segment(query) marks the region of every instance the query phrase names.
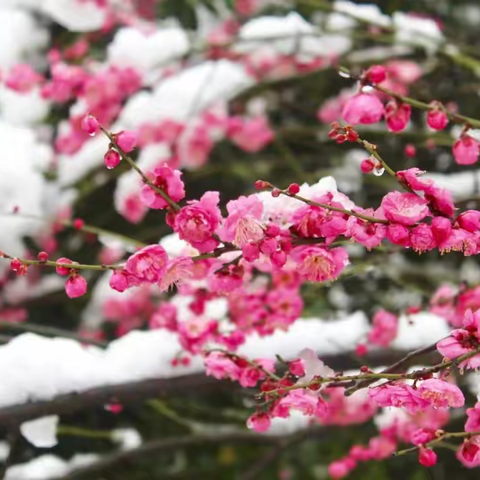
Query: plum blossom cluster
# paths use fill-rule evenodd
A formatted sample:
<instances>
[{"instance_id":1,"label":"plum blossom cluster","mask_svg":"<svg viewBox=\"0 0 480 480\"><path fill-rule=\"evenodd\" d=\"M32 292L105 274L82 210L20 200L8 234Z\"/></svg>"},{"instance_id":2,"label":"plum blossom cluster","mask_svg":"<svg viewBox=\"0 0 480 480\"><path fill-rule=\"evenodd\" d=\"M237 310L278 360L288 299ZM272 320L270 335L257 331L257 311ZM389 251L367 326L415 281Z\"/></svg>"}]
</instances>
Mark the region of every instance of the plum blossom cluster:
<instances>
[{"instance_id":1,"label":"plum blossom cluster","mask_svg":"<svg viewBox=\"0 0 480 480\"><path fill-rule=\"evenodd\" d=\"M354 95L346 92L341 94L336 98L328 100L318 111L318 117L321 122L329 122L336 121L342 118L350 125L369 125L376 124L384 120L389 132L398 133L406 129L410 122L412 111L412 106L424 109L426 113L425 118L426 125L433 131L444 131L452 121L464 125L461 133L452 146L452 153L457 165L472 165L478 161L480 150L480 144L474 136L469 135L470 125L467 118L457 115L455 105L444 105L440 102L435 100L426 105L406 97L408 90L408 85L421 77L423 73L419 67L412 62L404 61L394 61L383 65L375 65L366 70L357 78L359 91ZM409 156L414 154L410 147Z\"/></svg>"},{"instance_id":2,"label":"plum blossom cluster","mask_svg":"<svg viewBox=\"0 0 480 480\"><path fill-rule=\"evenodd\" d=\"M126 258L123 251L99 265L83 265L62 256L53 262L43 250L36 258L21 259L4 254L16 276L26 275L29 265L55 268L57 274L66 278L65 291L70 298L82 297L87 291L88 270L109 271L109 287L126 296L108 300L103 306L105 317L116 323L118 336L148 323L148 327L177 333L182 350L172 363L186 366L194 354L203 356L207 375L237 382L244 388L258 388L262 403L246 423L255 432L268 432L273 420L287 418L296 410L321 425L349 425L370 422L382 407L400 412L394 422L382 427L366 446L354 445L346 456L329 465L331 478L344 478L361 462L387 459L404 442L417 452L420 464L429 467L436 463L435 445L450 437L463 439L456 456L466 467L480 466L480 403L468 409L465 431L450 435L443 430L452 409L465 406L464 395L452 376L453 368L472 369L480 367L480 287L458 291L443 286L431 301L430 311L442 313L457 329L435 345L443 360L440 364L408 373L375 372L365 366L351 374L336 372L324 364L312 350L305 350L294 360L279 363L267 358L246 359L236 353L249 334L268 335L286 329L300 317L303 307L301 292L307 282L331 282L343 275L350 261L347 244L357 243L370 251L385 242L417 252L462 252L466 257L480 253L480 211L472 210L458 212L449 193L415 167L392 173L404 191L390 191L376 208L362 208L334 188L292 183L284 190L259 179L255 186L259 192L229 200L224 209L220 192L213 190L193 199L188 197L181 168L203 166L218 139L227 139L246 153L258 153L276 139L265 111L231 115L217 108L206 109L192 122L168 118L141 123L135 130L112 131L127 99L149 85L147 77L132 67L103 66L95 69L85 61L93 38L85 36L64 51L52 50L49 55L50 72L43 76L27 65L17 65L6 75L6 87L24 94L38 88L42 97L60 106L78 100L55 140L56 154L78 153L89 137L104 133L110 142L103 161L109 171L126 162L138 175L138 189L128 197L123 213L130 222L139 222L148 210L164 211L167 225L187 247L178 255L172 255L160 244L140 246ZM414 62L390 61L385 66L374 65L360 75L358 93L344 93L322 106L317 115L322 122L334 122L329 136L338 143L361 143L371 155L360 164L363 173L378 173L387 167L373 145L361 139L354 126L384 122L393 134L407 129L415 105L407 96L409 86L424 74ZM317 70L334 59L318 57L302 60L291 54L259 55L234 49L233 40L242 27L235 21L226 22L210 36L206 54L210 59L230 58L241 64L255 81ZM453 106L433 101L424 108L426 125L437 132L446 129L452 121L464 127L452 148L456 163L469 166L478 160L480 143L469 135L470 126L455 113ZM373 346L388 347L398 334L398 316L383 309L374 314L367 341ZM162 143L169 145L168 154L143 170L132 156L138 150ZM234 5L239 15L251 15L260 2L237 0ZM208 304L224 300L227 312L218 319L209 313ZM169 294L172 289L189 302L184 309ZM80 219L73 222L78 231L85 227ZM160 78L166 79L175 69L161 72ZM21 312L10 311L10 318L21 318ZM340 116L349 124L340 126Z\"/></svg>"}]
</instances>

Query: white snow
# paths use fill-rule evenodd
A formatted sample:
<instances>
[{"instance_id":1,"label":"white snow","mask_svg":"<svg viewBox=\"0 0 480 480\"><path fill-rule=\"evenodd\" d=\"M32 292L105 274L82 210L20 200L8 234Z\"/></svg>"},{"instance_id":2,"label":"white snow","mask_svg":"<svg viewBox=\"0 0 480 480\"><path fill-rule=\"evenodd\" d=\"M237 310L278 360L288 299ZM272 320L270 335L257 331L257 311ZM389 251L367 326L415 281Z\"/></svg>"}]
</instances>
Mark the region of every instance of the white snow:
<instances>
[{"instance_id":1,"label":"white snow","mask_svg":"<svg viewBox=\"0 0 480 480\"><path fill-rule=\"evenodd\" d=\"M4 372L0 386L0 407L37 400L47 400L57 395L73 392L78 392L94 387L152 378L167 378L203 370L203 361L198 357L193 358L190 366L171 366L170 361L181 349L176 334L162 330L148 331L134 331L113 342L103 351L95 347L85 347L73 340L58 338L46 338L30 333L22 334L0 349L0 369ZM246 344L242 346L239 353L252 357L275 358L275 353L287 358L294 358L305 348L311 348L323 355L352 350L359 339L368 329L367 319L363 313L356 313L342 320L327 322L318 319L298 320L288 332L277 332L272 336L261 338L255 335L249 337ZM225 312L225 304L209 305L209 318L221 317Z\"/></svg>"},{"instance_id":2,"label":"white snow","mask_svg":"<svg viewBox=\"0 0 480 480\"><path fill-rule=\"evenodd\" d=\"M432 19L416 17L402 12L395 12L392 17L395 30L395 41L399 44L416 45L424 48L431 53L435 52L441 43L445 40L443 35L436 22Z\"/></svg>"},{"instance_id":3,"label":"white snow","mask_svg":"<svg viewBox=\"0 0 480 480\"><path fill-rule=\"evenodd\" d=\"M20 425L20 431L24 438L33 445L38 448L52 448L58 443L57 434L57 429L59 418L56 414L51 416L42 417L31 421L25 422Z\"/></svg>"},{"instance_id":4,"label":"white snow","mask_svg":"<svg viewBox=\"0 0 480 480\"><path fill-rule=\"evenodd\" d=\"M47 454L36 458L26 463L13 466L8 469L5 480L46 480L50 478L62 476L77 468L86 466L98 460L99 456L96 454L76 454L71 460L67 461L51 454Z\"/></svg>"},{"instance_id":5,"label":"white snow","mask_svg":"<svg viewBox=\"0 0 480 480\"><path fill-rule=\"evenodd\" d=\"M153 122L165 119L171 119L179 121L186 121L191 119L207 108L218 103L224 103L243 90L253 85L254 81L242 66L237 63L226 60L208 61L186 69L164 80L150 93L143 91L132 96L127 102L120 116L119 122L126 128L134 128L145 122Z\"/></svg>"},{"instance_id":6,"label":"white snow","mask_svg":"<svg viewBox=\"0 0 480 480\"><path fill-rule=\"evenodd\" d=\"M118 443L121 450L127 450L137 448L142 444L142 438L137 430L130 428L126 428L124 429L117 429L112 432L112 440L117 443Z\"/></svg>"},{"instance_id":7,"label":"white snow","mask_svg":"<svg viewBox=\"0 0 480 480\"><path fill-rule=\"evenodd\" d=\"M339 55L349 50L351 46L351 41L349 37L337 34L331 35L322 33L319 28L308 22L294 11L284 17L274 16L267 16L255 18L245 23L240 30L234 50L244 54L248 53L257 55L261 54L267 56L272 54L281 55L296 55L302 60L308 61L316 57L334 56Z\"/></svg>"},{"instance_id":8,"label":"white snow","mask_svg":"<svg viewBox=\"0 0 480 480\"><path fill-rule=\"evenodd\" d=\"M389 27L391 24L391 18L388 16L382 13L378 6L374 4L358 4L348 1L338 0L333 3L334 10L339 14L346 14L345 17L350 20L354 20L356 19L380 26L385 27ZM340 21L338 17L334 18L337 25ZM344 26L345 24L339 24Z\"/></svg>"},{"instance_id":9,"label":"white snow","mask_svg":"<svg viewBox=\"0 0 480 480\"><path fill-rule=\"evenodd\" d=\"M119 29L107 49L108 63L123 67L130 66L144 73L148 73L153 69L157 69L164 66L169 62L179 59L188 52L190 47L188 37L184 30L178 27L159 28L155 33L149 35L142 32L138 29L129 27Z\"/></svg>"},{"instance_id":10,"label":"white snow","mask_svg":"<svg viewBox=\"0 0 480 480\"><path fill-rule=\"evenodd\" d=\"M23 236L31 233L40 227L39 222L18 216L10 215L14 207L18 207L20 213L22 212L41 217L44 213L43 203L45 198L46 184L41 172L52 156L51 148L37 140L32 130L13 126L0 121L0 191L0 228L2 232L0 239L0 249L12 255L19 255L23 253Z\"/></svg>"},{"instance_id":11,"label":"white snow","mask_svg":"<svg viewBox=\"0 0 480 480\"><path fill-rule=\"evenodd\" d=\"M8 69L19 63L23 63L36 58L38 52L44 49L47 45L49 39L49 35L45 27L40 26L31 13L19 8L6 8L2 1L0 7L0 23L2 27L0 30L0 44L2 47L0 50L0 68L4 69Z\"/></svg>"},{"instance_id":12,"label":"white snow","mask_svg":"<svg viewBox=\"0 0 480 480\"><path fill-rule=\"evenodd\" d=\"M397 336L392 343L392 347L402 350L415 349L421 348L432 344L447 336L450 331L447 321L443 318L428 312L423 312L413 315L403 315L399 317L398 330Z\"/></svg>"},{"instance_id":13,"label":"white snow","mask_svg":"<svg viewBox=\"0 0 480 480\"><path fill-rule=\"evenodd\" d=\"M96 2L88 1L81 2L77 0L43 0L42 8L42 12L47 15L53 20L69 30L79 32L85 32L99 30L104 24L107 18L107 9L97 6Z\"/></svg>"},{"instance_id":14,"label":"white snow","mask_svg":"<svg viewBox=\"0 0 480 480\"><path fill-rule=\"evenodd\" d=\"M438 173L429 173L425 174L425 178L429 178L435 181L439 186L448 190L451 192L455 200L461 200L480 193L480 170L468 170L470 171L465 171L446 174Z\"/></svg>"},{"instance_id":15,"label":"white snow","mask_svg":"<svg viewBox=\"0 0 480 480\"><path fill-rule=\"evenodd\" d=\"M18 126L39 124L48 115L50 107L49 102L42 98L40 94L39 88L34 88L31 92L25 93L19 93L0 85L0 120Z\"/></svg>"},{"instance_id":16,"label":"white snow","mask_svg":"<svg viewBox=\"0 0 480 480\"><path fill-rule=\"evenodd\" d=\"M93 138L87 140L78 152L72 155L58 155L58 183L63 186L71 185L82 178L93 169L103 163L103 158L108 149L109 141L104 135L98 135Z\"/></svg>"}]
</instances>

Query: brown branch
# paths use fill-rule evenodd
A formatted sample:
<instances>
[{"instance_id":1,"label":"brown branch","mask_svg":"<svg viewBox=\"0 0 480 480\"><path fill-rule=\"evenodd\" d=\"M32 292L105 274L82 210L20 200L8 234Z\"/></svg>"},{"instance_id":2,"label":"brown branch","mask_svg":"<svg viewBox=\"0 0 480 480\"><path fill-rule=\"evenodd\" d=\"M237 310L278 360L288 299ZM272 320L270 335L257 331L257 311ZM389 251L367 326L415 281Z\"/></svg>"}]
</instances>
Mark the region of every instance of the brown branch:
<instances>
[{"instance_id":1,"label":"brown branch","mask_svg":"<svg viewBox=\"0 0 480 480\"><path fill-rule=\"evenodd\" d=\"M381 373L396 373L411 360L418 357L435 352L438 341L433 344L416 350L409 353L399 360L380 372ZM368 386L376 381L375 379L368 379L357 383L356 385L346 390L346 394L347 396L352 394L356 391L360 389L364 388Z\"/></svg>"},{"instance_id":2,"label":"brown branch","mask_svg":"<svg viewBox=\"0 0 480 480\"><path fill-rule=\"evenodd\" d=\"M321 432L325 432L325 429L317 426L290 435L286 437L269 435L261 435L245 431L240 431L225 433L219 433L215 435L196 435L177 437L173 437L157 440L147 442L137 448L113 453L105 456L95 463L74 470L60 478L52 478L48 480L69 480L92 479L92 475L97 474L108 469L114 468L121 464L131 461L137 461L138 457L155 453L159 451L163 452L171 450L196 446L233 444L243 444L272 445L276 453L279 448L279 453L289 446L303 440L317 435ZM252 476L244 479L251 478L256 478Z\"/></svg>"},{"instance_id":3,"label":"brown branch","mask_svg":"<svg viewBox=\"0 0 480 480\"><path fill-rule=\"evenodd\" d=\"M193 392L197 394L201 392L208 393L228 386L231 389L236 388L234 384L217 380L202 373L198 373L170 378L160 378L138 381L115 385L109 385L95 388L76 393L63 394L46 401L37 401L0 408L0 426L7 428L45 415L68 415L89 408L102 407L106 404L117 402L128 404L138 403L154 397L166 397L179 394L183 395ZM337 372L354 368L362 362L366 362L371 365L384 365L405 357L405 352L379 351L355 361L349 351L339 355L322 356L322 360Z\"/></svg>"},{"instance_id":4,"label":"brown branch","mask_svg":"<svg viewBox=\"0 0 480 480\"><path fill-rule=\"evenodd\" d=\"M83 409L101 406L114 402L127 403L134 403L141 402L148 398L157 397L163 397L179 393L184 394L189 391L197 394L201 390L209 391L225 384L211 377L207 377L203 374L191 374L183 376L165 379L159 378L106 386L90 389L80 393L72 393L61 395L47 401L39 401L5 407L0 409L0 425L9 427L18 425L26 421L40 417L55 414L59 415L72 414Z\"/></svg>"}]
</instances>

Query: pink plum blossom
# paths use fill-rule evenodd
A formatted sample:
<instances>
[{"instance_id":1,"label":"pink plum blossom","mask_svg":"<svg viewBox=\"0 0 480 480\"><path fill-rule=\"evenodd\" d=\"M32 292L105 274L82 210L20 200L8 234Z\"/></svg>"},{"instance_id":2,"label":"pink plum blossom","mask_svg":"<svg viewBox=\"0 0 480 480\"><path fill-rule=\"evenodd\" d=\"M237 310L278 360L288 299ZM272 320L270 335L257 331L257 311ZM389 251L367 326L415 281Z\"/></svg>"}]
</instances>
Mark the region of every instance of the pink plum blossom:
<instances>
[{"instance_id":1,"label":"pink plum blossom","mask_svg":"<svg viewBox=\"0 0 480 480\"><path fill-rule=\"evenodd\" d=\"M263 210L263 205L256 195L252 195L248 197L241 196L236 200L229 201L227 204L228 215L219 233L222 240L233 243L240 248L250 242L257 242L263 238L264 234L260 221Z\"/></svg>"},{"instance_id":2,"label":"pink plum blossom","mask_svg":"<svg viewBox=\"0 0 480 480\"><path fill-rule=\"evenodd\" d=\"M153 173L153 184L167 194L173 202L177 202L181 200L185 197L184 183L181 179L182 173L178 170L174 170L165 165L155 169ZM161 194L157 192L148 185L143 185L141 192L141 199L144 204L153 209L163 209L169 206L169 204Z\"/></svg>"},{"instance_id":3,"label":"pink plum blossom","mask_svg":"<svg viewBox=\"0 0 480 480\"><path fill-rule=\"evenodd\" d=\"M270 430L271 422L270 418L267 413L259 412L250 416L247 421L247 427L252 430L258 433L262 433Z\"/></svg>"},{"instance_id":4,"label":"pink plum blossom","mask_svg":"<svg viewBox=\"0 0 480 480\"><path fill-rule=\"evenodd\" d=\"M480 402L477 402L473 408L469 408L466 410L467 418L468 416L465 426L465 432L476 432L480 431Z\"/></svg>"},{"instance_id":5,"label":"pink plum blossom","mask_svg":"<svg viewBox=\"0 0 480 480\"><path fill-rule=\"evenodd\" d=\"M368 335L368 338L371 343L385 347L389 345L396 337L398 328L398 320L396 316L391 313L384 310L379 310L374 316L372 321L373 325L371 330Z\"/></svg>"},{"instance_id":6,"label":"pink plum blossom","mask_svg":"<svg viewBox=\"0 0 480 480\"><path fill-rule=\"evenodd\" d=\"M188 279L193 277L194 262L191 257L181 256L169 260L164 273L163 273L159 282L160 291L165 291L171 288L175 285L177 286L187 281Z\"/></svg>"},{"instance_id":7,"label":"pink plum blossom","mask_svg":"<svg viewBox=\"0 0 480 480\"><path fill-rule=\"evenodd\" d=\"M350 98L346 103L343 109L342 116L345 121L352 125L361 124L372 124L380 121L384 114L384 107L382 103L376 95L361 93Z\"/></svg>"},{"instance_id":8,"label":"pink plum blossom","mask_svg":"<svg viewBox=\"0 0 480 480\"><path fill-rule=\"evenodd\" d=\"M349 263L347 251L343 248L339 247L330 250L317 246L300 246L293 249L291 255L292 260L297 263L297 268L299 273L309 280L315 282L331 281L337 278L345 267Z\"/></svg>"},{"instance_id":9,"label":"pink plum blossom","mask_svg":"<svg viewBox=\"0 0 480 480\"><path fill-rule=\"evenodd\" d=\"M413 193L404 193L395 191L387 194L383 199L381 204L386 219L403 225L410 226L415 224L424 218L429 214L428 203L425 199Z\"/></svg>"},{"instance_id":10,"label":"pink plum blossom","mask_svg":"<svg viewBox=\"0 0 480 480\"><path fill-rule=\"evenodd\" d=\"M475 139L467 135L462 135L454 144L452 149L454 158L457 164L462 165L471 165L477 162L480 150L480 146L479 142Z\"/></svg>"},{"instance_id":11,"label":"pink plum blossom","mask_svg":"<svg viewBox=\"0 0 480 480\"><path fill-rule=\"evenodd\" d=\"M85 278L75 273L75 274L71 275L67 281L65 285L65 290L69 298L76 298L84 295L87 291L87 283Z\"/></svg>"},{"instance_id":12,"label":"pink plum blossom","mask_svg":"<svg viewBox=\"0 0 480 480\"><path fill-rule=\"evenodd\" d=\"M458 450L456 455L458 460L467 468L472 468L480 466L480 436L473 436L471 439L465 440Z\"/></svg>"},{"instance_id":13,"label":"pink plum blossom","mask_svg":"<svg viewBox=\"0 0 480 480\"><path fill-rule=\"evenodd\" d=\"M420 446L418 455L419 463L422 465L426 467L430 467L436 464L437 462L437 454L431 449Z\"/></svg>"},{"instance_id":14,"label":"pink plum blossom","mask_svg":"<svg viewBox=\"0 0 480 480\"><path fill-rule=\"evenodd\" d=\"M148 283L158 283L166 271L168 259L167 253L163 247L159 245L150 245L139 250L129 257L126 263L125 268L126 271L140 281Z\"/></svg>"},{"instance_id":15,"label":"pink plum blossom","mask_svg":"<svg viewBox=\"0 0 480 480\"><path fill-rule=\"evenodd\" d=\"M201 253L211 252L218 244L218 241L212 237L218 227L221 219L221 213L218 206L219 200L219 192L206 192L199 201L195 200L191 201L176 214L173 228L178 233L180 238L188 242Z\"/></svg>"},{"instance_id":16,"label":"pink plum blossom","mask_svg":"<svg viewBox=\"0 0 480 480\"><path fill-rule=\"evenodd\" d=\"M410 237L410 242L412 247L416 252L421 253L432 250L437 244L431 226L425 223L423 223L418 225L411 230Z\"/></svg>"},{"instance_id":17,"label":"pink plum blossom","mask_svg":"<svg viewBox=\"0 0 480 480\"><path fill-rule=\"evenodd\" d=\"M385 117L388 129L392 132L397 133L403 131L406 127L410 119L411 113L411 106L405 103L400 103L395 100L392 100L386 105L385 110Z\"/></svg>"},{"instance_id":18,"label":"pink plum blossom","mask_svg":"<svg viewBox=\"0 0 480 480\"><path fill-rule=\"evenodd\" d=\"M237 145L243 150L250 153L258 152L271 142L275 135L264 117L259 117L248 119L244 119L240 117L230 117L227 129L227 136Z\"/></svg>"}]
</instances>

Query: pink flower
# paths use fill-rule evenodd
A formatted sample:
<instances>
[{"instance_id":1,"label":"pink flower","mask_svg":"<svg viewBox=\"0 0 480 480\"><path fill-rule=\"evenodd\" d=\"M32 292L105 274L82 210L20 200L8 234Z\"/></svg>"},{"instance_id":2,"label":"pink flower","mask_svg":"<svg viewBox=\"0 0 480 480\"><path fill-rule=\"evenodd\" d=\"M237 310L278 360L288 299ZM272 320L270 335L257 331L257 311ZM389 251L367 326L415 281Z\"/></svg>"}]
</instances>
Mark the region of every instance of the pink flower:
<instances>
[{"instance_id":1,"label":"pink flower","mask_svg":"<svg viewBox=\"0 0 480 480\"><path fill-rule=\"evenodd\" d=\"M429 214L428 204L426 200L413 193L403 193L396 191L394 191L387 194L382 200L381 206L382 206L385 217L388 221L399 223L403 225L410 226L415 224L424 218Z\"/></svg>"},{"instance_id":2,"label":"pink flower","mask_svg":"<svg viewBox=\"0 0 480 480\"><path fill-rule=\"evenodd\" d=\"M219 380L227 378L233 380L238 380L240 377L241 370L239 366L228 356L220 352L211 352L205 359L206 374L215 378Z\"/></svg>"},{"instance_id":3,"label":"pink flower","mask_svg":"<svg viewBox=\"0 0 480 480\"><path fill-rule=\"evenodd\" d=\"M462 165L471 165L477 162L480 150L479 142L475 139L467 135L462 135L454 144L452 149L454 158L457 164Z\"/></svg>"},{"instance_id":4,"label":"pink flower","mask_svg":"<svg viewBox=\"0 0 480 480\"><path fill-rule=\"evenodd\" d=\"M69 275L72 270L71 268L61 266L57 266L56 269L56 273L59 275L64 276ZM72 260L69 259L65 257L61 257L55 262L58 264L73 264Z\"/></svg>"},{"instance_id":5,"label":"pink flower","mask_svg":"<svg viewBox=\"0 0 480 480\"><path fill-rule=\"evenodd\" d=\"M289 372L296 376L301 377L305 375L305 370L304 363L302 359L298 359L291 361L289 364Z\"/></svg>"},{"instance_id":6,"label":"pink flower","mask_svg":"<svg viewBox=\"0 0 480 480\"><path fill-rule=\"evenodd\" d=\"M403 225L393 223L387 226L386 238L392 243L396 245L410 246L410 233L408 228Z\"/></svg>"},{"instance_id":7,"label":"pink flower","mask_svg":"<svg viewBox=\"0 0 480 480\"><path fill-rule=\"evenodd\" d=\"M465 402L464 396L461 390L455 385L439 379L432 378L424 381L420 384L417 390L421 397L429 401L431 406L438 409L445 409L451 407L457 408L463 406Z\"/></svg>"},{"instance_id":8,"label":"pink flower","mask_svg":"<svg viewBox=\"0 0 480 480\"><path fill-rule=\"evenodd\" d=\"M411 115L411 106L405 103L400 103L395 100L391 100L385 107L385 117L388 129L392 132L396 132L395 133L403 131L406 127L410 119Z\"/></svg>"},{"instance_id":9,"label":"pink flower","mask_svg":"<svg viewBox=\"0 0 480 480\"><path fill-rule=\"evenodd\" d=\"M137 136L135 132L131 131L123 131L118 133L115 138L118 146L122 151L126 153L130 153L135 148L137 141Z\"/></svg>"},{"instance_id":10,"label":"pink flower","mask_svg":"<svg viewBox=\"0 0 480 480\"><path fill-rule=\"evenodd\" d=\"M352 125L359 124L371 124L379 122L383 116L384 112L384 106L375 94L365 94L361 93L348 99L343 109L342 116L345 121Z\"/></svg>"},{"instance_id":11,"label":"pink flower","mask_svg":"<svg viewBox=\"0 0 480 480\"><path fill-rule=\"evenodd\" d=\"M173 170L165 164L164 166L158 167L154 170L152 183L164 192L175 202L182 200L185 196L184 184L182 180L181 181L182 172L178 170ZM149 185L143 185L140 196L143 203L149 207L155 209L163 209L169 206L168 202L164 199L162 195L154 190Z\"/></svg>"},{"instance_id":12,"label":"pink flower","mask_svg":"<svg viewBox=\"0 0 480 480\"><path fill-rule=\"evenodd\" d=\"M227 130L227 136L232 139L233 142L246 152L253 153L258 152L271 142L275 135L264 117L258 117L250 119L244 119L240 117L233 117L229 119L229 124Z\"/></svg>"},{"instance_id":13,"label":"pink flower","mask_svg":"<svg viewBox=\"0 0 480 480\"><path fill-rule=\"evenodd\" d=\"M372 172L373 171L375 167L375 163L369 158L367 158L362 161L360 165L360 168L362 172L367 174Z\"/></svg>"},{"instance_id":14,"label":"pink flower","mask_svg":"<svg viewBox=\"0 0 480 480\"><path fill-rule=\"evenodd\" d=\"M106 153L104 157L104 162L107 169L112 169L119 165L121 158L120 154L115 150L111 149L109 149Z\"/></svg>"},{"instance_id":15,"label":"pink flower","mask_svg":"<svg viewBox=\"0 0 480 480\"><path fill-rule=\"evenodd\" d=\"M248 197L241 196L236 200L229 201L227 204L228 215L220 232L220 236L223 241L231 242L240 248L250 242L258 242L263 238L264 232L261 226L260 221L263 210L263 204L255 194Z\"/></svg>"},{"instance_id":16,"label":"pink flower","mask_svg":"<svg viewBox=\"0 0 480 480\"><path fill-rule=\"evenodd\" d=\"M344 268L349 263L347 251L343 248L339 247L330 250L317 246L300 246L293 249L291 253L291 257L297 264L297 268L299 273L309 280L315 282L321 282L336 279Z\"/></svg>"},{"instance_id":17,"label":"pink flower","mask_svg":"<svg viewBox=\"0 0 480 480\"><path fill-rule=\"evenodd\" d=\"M125 266L126 271L140 281L148 283L158 283L165 272L167 267L168 257L164 248L159 245L150 245L139 250L131 256L128 259Z\"/></svg>"},{"instance_id":18,"label":"pink flower","mask_svg":"<svg viewBox=\"0 0 480 480\"><path fill-rule=\"evenodd\" d=\"M328 472L331 478L335 480L343 478L347 476L355 468L356 463L352 458L347 457L345 458L331 463L328 467Z\"/></svg>"},{"instance_id":19,"label":"pink flower","mask_svg":"<svg viewBox=\"0 0 480 480\"><path fill-rule=\"evenodd\" d=\"M371 388L368 391L370 398L374 401L381 407L404 407L408 412L413 413L423 410L430 405L430 402L422 397L415 389L409 385L402 383L390 383Z\"/></svg>"},{"instance_id":20,"label":"pink flower","mask_svg":"<svg viewBox=\"0 0 480 480\"><path fill-rule=\"evenodd\" d=\"M465 427L465 432L476 432L480 431L480 402L477 402L473 408L467 408L466 413L468 418Z\"/></svg>"},{"instance_id":21,"label":"pink flower","mask_svg":"<svg viewBox=\"0 0 480 480\"><path fill-rule=\"evenodd\" d=\"M211 290L218 293L229 293L241 287L243 283L244 270L242 266L234 265L229 265L228 268L222 268L221 270L212 272L207 279L208 285Z\"/></svg>"},{"instance_id":22,"label":"pink flower","mask_svg":"<svg viewBox=\"0 0 480 480\"><path fill-rule=\"evenodd\" d=\"M422 445L427 443L435 439L436 435L435 434L435 430L431 429L423 428L421 428L411 433L410 440L414 445Z\"/></svg>"},{"instance_id":23,"label":"pink flower","mask_svg":"<svg viewBox=\"0 0 480 480\"><path fill-rule=\"evenodd\" d=\"M221 219L221 213L218 207L219 199L219 192L206 192L199 201L195 200L191 201L176 214L174 222L174 231L178 232L180 238L188 242L201 253L211 252L218 245L218 241L213 238L214 233L218 227Z\"/></svg>"},{"instance_id":24,"label":"pink flower","mask_svg":"<svg viewBox=\"0 0 480 480\"><path fill-rule=\"evenodd\" d=\"M373 326L367 337L371 343L386 347L395 339L398 329L398 320L396 316L389 312L384 310L380 310L373 316Z\"/></svg>"},{"instance_id":25,"label":"pink flower","mask_svg":"<svg viewBox=\"0 0 480 480\"><path fill-rule=\"evenodd\" d=\"M421 177L425 172L415 167L409 169L397 172L397 177L413 190L420 191L428 191L435 186L434 181L430 179Z\"/></svg>"},{"instance_id":26,"label":"pink flower","mask_svg":"<svg viewBox=\"0 0 480 480\"><path fill-rule=\"evenodd\" d=\"M26 93L30 91L38 84L42 81L42 76L37 73L30 65L26 64L18 64L13 67L8 74L5 82L7 87L20 93Z\"/></svg>"},{"instance_id":27,"label":"pink flower","mask_svg":"<svg viewBox=\"0 0 480 480\"><path fill-rule=\"evenodd\" d=\"M475 336L480 339L480 310L473 311L469 308L465 313L463 324L464 328Z\"/></svg>"},{"instance_id":28,"label":"pink flower","mask_svg":"<svg viewBox=\"0 0 480 480\"><path fill-rule=\"evenodd\" d=\"M387 76L387 69L382 65L373 65L368 68L368 69L365 74L366 78L371 82L376 84L381 83L386 80Z\"/></svg>"},{"instance_id":29,"label":"pink flower","mask_svg":"<svg viewBox=\"0 0 480 480\"><path fill-rule=\"evenodd\" d=\"M472 468L480 466L480 436L474 436L469 440L465 440L462 445L457 452L457 458L464 466L468 468Z\"/></svg>"},{"instance_id":30,"label":"pink flower","mask_svg":"<svg viewBox=\"0 0 480 480\"><path fill-rule=\"evenodd\" d=\"M289 409L292 408L299 411L308 416L316 416L319 418L325 418L328 410L328 405L324 399L319 395L309 390L296 389L289 392L280 400L280 405Z\"/></svg>"},{"instance_id":31,"label":"pink flower","mask_svg":"<svg viewBox=\"0 0 480 480\"><path fill-rule=\"evenodd\" d=\"M98 133L100 129L98 121L94 116L90 115L86 115L82 120L81 122L81 126L82 130L83 130L91 136L93 136Z\"/></svg>"},{"instance_id":32,"label":"pink flower","mask_svg":"<svg viewBox=\"0 0 480 480\"><path fill-rule=\"evenodd\" d=\"M434 130L441 130L445 129L448 124L448 118L446 114L442 108L434 108L428 111L427 115L427 119L426 119L428 126Z\"/></svg>"},{"instance_id":33,"label":"pink flower","mask_svg":"<svg viewBox=\"0 0 480 480\"><path fill-rule=\"evenodd\" d=\"M437 462L437 454L431 449L420 446L419 451L418 457L419 461L420 464L426 467L430 467L435 465Z\"/></svg>"},{"instance_id":34,"label":"pink flower","mask_svg":"<svg viewBox=\"0 0 480 480\"><path fill-rule=\"evenodd\" d=\"M444 217L434 217L431 224L432 230L436 243L439 245L443 244L450 237L452 230L452 225L450 220Z\"/></svg>"},{"instance_id":35,"label":"pink flower","mask_svg":"<svg viewBox=\"0 0 480 480\"><path fill-rule=\"evenodd\" d=\"M456 219L461 228L470 232L474 233L480 230L480 212L475 210L468 210L461 213Z\"/></svg>"},{"instance_id":36,"label":"pink flower","mask_svg":"<svg viewBox=\"0 0 480 480\"><path fill-rule=\"evenodd\" d=\"M454 360L460 356L470 353L478 347L478 342L468 331L459 329L452 331L449 337L441 340L437 343L437 349L441 355L450 360ZM462 368L476 368L480 367L480 355L476 355L462 362L459 366Z\"/></svg>"},{"instance_id":37,"label":"pink flower","mask_svg":"<svg viewBox=\"0 0 480 480\"><path fill-rule=\"evenodd\" d=\"M159 284L161 291L166 291L174 285L178 285L187 280L193 276L194 263L191 257L187 257L179 257L169 260L166 269L161 278Z\"/></svg>"},{"instance_id":38,"label":"pink flower","mask_svg":"<svg viewBox=\"0 0 480 480\"><path fill-rule=\"evenodd\" d=\"M258 433L262 433L267 431L270 429L271 421L269 416L265 413L261 412L257 412L249 417L247 421L247 427L252 430L256 431Z\"/></svg>"},{"instance_id":39,"label":"pink flower","mask_svg":"<svg viewBox=\"0 0 480 480\"><path fill-rule=\"evenodd\" d=\"M436 241L431 226L427 224L423 223L413 228L410 234L410 242L415 252L422 253L431 250L437 246Z\"/></svg>"},{"instance_id":40,"label":"pink flower","mask_svg":"<svg viewBox=\"0 0 480 480\"><path fill-rule=\"evenodd\" d=\"M351 216L347 221L347 227L345 235L352 238L359 243L363 245L368 249L374 248L380 244L385 237L387 229L386 225L378 223L374 223L363 220L353 216ZM355 210L368 215L372 215L373 211L372 209L368 209L364 210L360 209Z\"/></svg>"},{"instance_id":41,"label":"pink flower","mask_svg":"<svg viewBox=\"0 0 480 480\"><path fill-rule=\"evenodd\" d=\"M430 188L425 190L425 197L430 203L430 207L433 212L437 211L443 215L452 216L456 210L453 201L451 192L435 185Z\"/></svg>"},{"instance_id":42,"label":"pink flower","mask_svg":"<svg viewBox=\"0 0 480 480\"><path fill-rule=\"evenodd\" d=\"M119 292L123 292L131 287L140 285L141 282L134 276L123 270L117 270L111 275L109 282L110 287L115 290Z\"/></svg>"},{"instance_id":43,"label":"pink flower","mask_svg":"<svg viewBox=\"0 0 480 480\"><path fill-rule=\"evenodd\" d=\"M87 283L85 279L81 276L75 273L70 276L65 285L65 291L69 298L76 298L82 296L86 293L87 289Z\"/></svg>"}]
</instances>

